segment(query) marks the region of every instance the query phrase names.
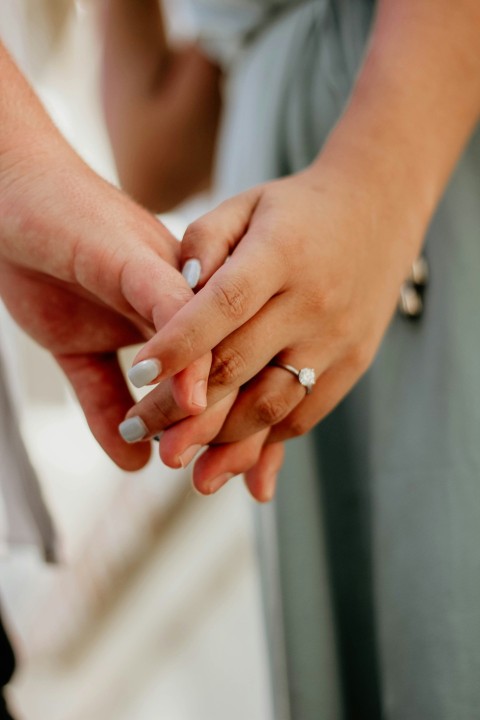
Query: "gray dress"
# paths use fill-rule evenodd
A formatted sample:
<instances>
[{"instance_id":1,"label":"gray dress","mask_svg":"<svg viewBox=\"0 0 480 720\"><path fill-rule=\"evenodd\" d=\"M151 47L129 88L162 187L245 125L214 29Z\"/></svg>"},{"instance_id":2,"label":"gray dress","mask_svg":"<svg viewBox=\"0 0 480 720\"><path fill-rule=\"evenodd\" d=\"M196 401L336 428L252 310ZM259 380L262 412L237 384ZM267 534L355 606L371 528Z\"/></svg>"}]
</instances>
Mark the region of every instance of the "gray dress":
<instances>
[{"instance_id":1,"label":"gray dress","mask_svg":"<svg viewBox=\"0 0 480 720\"><path fill-rule=\"evenodd\" d=\"M405 720L475 720L480 718L480 325L479 321L480 219L480 135L476 133L462 157L429 230L425 249L432 272L423 315L417 323L395 316L372 369L348 397L309 437L291 442L272 517L263 509L263 553L269 556L265 579L277 720L335 720L342 718ZM367 0L195 0L204 44L227 67L226 106L218 165L219 194L227 197L249 186L302 169L314 158L341 112L357 72L371 23L373 3Z\"/></svg>"}]
</instances>

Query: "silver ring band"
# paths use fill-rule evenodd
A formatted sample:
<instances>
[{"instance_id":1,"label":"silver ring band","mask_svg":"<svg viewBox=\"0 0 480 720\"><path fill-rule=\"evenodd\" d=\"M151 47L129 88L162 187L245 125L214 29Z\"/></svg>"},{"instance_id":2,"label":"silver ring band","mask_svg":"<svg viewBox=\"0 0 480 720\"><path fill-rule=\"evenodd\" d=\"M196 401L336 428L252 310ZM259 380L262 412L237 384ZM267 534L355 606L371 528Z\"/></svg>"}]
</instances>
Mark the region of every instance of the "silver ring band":
<instances>
[{"instance_id":1,"label":"silver ring band","mask_svg":"<svg viewBox=\"0 0 480 720\"><path fill-rule=\"evenodd\" d=\"M314 369L306 367L304 368L298 369L291 365L282 363L276 361L272 361L271 365L284 369L296 376L299 382L305 389L307 395L311 393L316 382L316 374Z\"/></svg>"}]
</instances>

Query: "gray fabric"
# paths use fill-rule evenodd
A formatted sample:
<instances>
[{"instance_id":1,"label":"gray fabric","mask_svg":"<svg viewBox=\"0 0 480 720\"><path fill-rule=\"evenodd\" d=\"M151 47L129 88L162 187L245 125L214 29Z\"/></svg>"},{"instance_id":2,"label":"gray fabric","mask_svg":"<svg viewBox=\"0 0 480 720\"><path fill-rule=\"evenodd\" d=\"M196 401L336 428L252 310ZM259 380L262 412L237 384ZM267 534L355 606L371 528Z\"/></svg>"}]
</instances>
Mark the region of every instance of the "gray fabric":
<instances>
[{"instance_id":1,"label":"gray fabric","mask_svg":"<svg viewBox=\"0 0 480 720\"><path fill-rule=\"evenodd\" d=\"M57 558L56 535L52 520L43 500L37 476L29 460L18 426L18 421L7 387L7 381L1 357L0 358L0 502L3 506L3 524L1 541L9 547L22 546L30 546L38 548L47 562L54 562Z\"/></svg>"},{"instance_id":2,"label":"gray fabric","mask_svg":"<svg viewBox=\"0 0 480 720\"><path fill-rule=\"evenodd\" d=\"M426 250L432 272L424 315L416 324L396 316L371 371L333 414L307 438L291 444L276 503L277 537L265 533L262 542L278 542L279 581L283 592L281 610L268 615L271 650L275 651L275 623L283 622L281 637L285 640L292 720L336 720L342 718L405 720L474 720L480 713L480 393L479 273L480 269L480 136L477 132L463 156L427 235ZM277 2L209 0L209 14L203 17L216 36L215 52L224 59L229 53L221 47L221 28L230 21L227 44L237 22L238 33L226 85L227 104L218 164L219 199L257 183L301 169L316 156L345 103L359 65L371 21L372 3L362 0L312 0L279 9ZM268 607L268 589L275 594L277 584L265 581Z\"/></svg>"},{"instance_id":3,"label":"gray fabric","mask_svg":"<svg viewBox=\"0 0 480 720\"><path fill-rule=\"evenodd\" d=\"M194 0L193 9L200 40L210 54L214 55L218 61L227 66L235 60L242 48L271 23L273 17L278 17L282 12L290 10L292 6L302 4L305 0L256 0L224 0L220 2L216 0Z\"/></svg>"},{"instance_id":4,"label":"gray fabric","mask_svg":"<svg viewBox=\"0 0 480 720\"><path fill-rule=\"evenodd\" d=\"M342 37L348 31L338 14L338 8L328 0L308 0L301 4L294 2L292 10L274 13L271 23L254 36L245 38L228 75L225 88L226 106L218 160L217 178L220 197L226 197L259 182L291 173L306 166L319 150L342 109L353 80L354 70L359 61L370 18L369 3L357 2L347 14L348 22L354 29L351 33L351 44L344 48Z\"/></svg>"},{"instance_id":5,"label":"gray fabric","mask_svg":"<svg viewBox=\"0 0 480 720\"><path fill-rule=\"evenodd\" d=\"M341 718L341 678L337 668L339 659L337 650L324 535L325 531L324 519L321 514L321 503L318 473L310 438L300 438L290 443L279 484L279 492L276 503L278 556L283 618L269 618L269 633L274 637L279 631L272 621L283 622L283 634L287 659L287 682L289 690L291 718ZM275 588L266 586L265 593L267 598Z\"/></svg>"}]
</instances>

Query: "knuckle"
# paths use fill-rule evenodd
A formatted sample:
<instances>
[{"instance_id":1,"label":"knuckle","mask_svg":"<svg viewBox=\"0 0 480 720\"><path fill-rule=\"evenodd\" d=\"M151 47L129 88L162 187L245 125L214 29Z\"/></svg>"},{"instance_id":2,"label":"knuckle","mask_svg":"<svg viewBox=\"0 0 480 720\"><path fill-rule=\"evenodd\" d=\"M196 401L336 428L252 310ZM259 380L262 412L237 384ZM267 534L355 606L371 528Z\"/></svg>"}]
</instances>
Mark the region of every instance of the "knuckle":
<instances>
[{"instance_id":1,"label":"knuckle","mask_svg":"<svg viewBox=\"0 0 480 720\"><path fill-rule=\"evenodd\" d=\"M161 430L171 425L176 419L173 404L166 401L165 397L161 398L152 398L152 402L149 414L149 424L154 426L152 429L156 431Z\"/></svg>"},{"instance_id":2,"label":"knuckle","mask_svg":"<svg viewBox=\"0 0 480 720\"><path fill-rule=\"evenodd\" d=\"M259 398L256 402L253 409L255 418L259 424L268 426L273 425L279 422L287 415L289 408L284 398L276 393L271 393Z\"/></svg>"},{"instance_id":3,"label":"knuckle","mask_svg":"<svg viewBox=\"0 0 480 720\"><path fill-rule=\"evenodd\" d=\"M369 367L373 359L374 354L369 344L365 342L359 342L350 346L348 353L348 363L353 372L358 375L363 375Z\"/></svg>"},{"instance_id":4,"label":"knuckle","mask_svg":"<svg viewBox=\"0 0 480 720\"><path fill-rule=\"evenodd\" d=\"M150 434L156 433L163 430L179 420L182 415L171 394L160 385L143 398L136 407L136 412L143 420L146 424Z\"/></svg>"},{"instance_id":5,"label":"knuckle","mask_svg":"<svg viewBox=\"0 0 480 720\"><path fill-rule=\"evenodd\" d=\"M248 289L244 284L234 280L224 281L220 282L215 282L212 286L212 290L217 308L227 320L239 320L243 318L248 307L249 297Z\"/></svg>"},{"instance_id":6,"label":"knuckle","mask_svg":"<svg viewBox=\"0 0 480 720\"><path fill-rule=\"evenodd\" d=\"M191 289L183 286L179 286L174 289L169 290L169 295L171 303L175 302L180 309L190 301L192 297L192 293Z\"/></svg>"},{"instance_id":7,"label":"knuckle","mask_svg":"<svg viewBox=\"0 0 480 720\"><path fill-rule=\"evenodd\" d=\"M210 236L210 225L206 219L207 218L200 218L188 226L183 237L182 244L188 249L203 244Z\"/></svg>"},{"instance_id":8,"label":"knuckle","mask_svg":"<svg viewBox=\"0 0 480 720\"><path fill-rule=\"evenodd\" d=\"M182 369L198 356L199 339L195 328L193 327L181 332L176 332L172 338L170 344L171 350L170 354L176 371Z\"/></svg>"},{"instance_id":9,"label":"knuckle","mask_svg":"<svg viewBox=\"0 0 480 720\"><path fill-rule=\"evenodd\" d=\"M239 472L246 472L252 468L257 462L260 454L260 450L255 447L250 447L245 449L242 455L241 468L239 468Z\"/></svg>"},{"instance_id":10,"label":"knuckle","mask_svg":"<svg viewBox=\"0 0 480 720\"><path fill-rule=\"evenodd\" d=\"M307 418L303 416L299 413L292 413L288 420L288 429L290 437L297 437L306 434L310 429L310 424Z\"/></svg>"},{"instance_id":11,"label":"knuckle","mask_svg":"<svg viewBox=\"0 0 480 720\"><path fill-rule=\"evenodd\" d=\"M355 319L351 312L337 312L335 319L335 325L332 334L337 341L345 345L351 344L351 338L355 336L356 328Z\"/></svg>"},{"instance_id":12,"label":"knuckle","mask_svg":"<svg viewBox=\"0 0 480 720\"><path fill-rule=\"evenodd\" d=\"M245 372L246 368L246 364L245 360L239 352L230 348L226 348L220 352L214 353L210 373L210 383L214 385L228 386L238 384Z\"/></svg>"}]
</instances>

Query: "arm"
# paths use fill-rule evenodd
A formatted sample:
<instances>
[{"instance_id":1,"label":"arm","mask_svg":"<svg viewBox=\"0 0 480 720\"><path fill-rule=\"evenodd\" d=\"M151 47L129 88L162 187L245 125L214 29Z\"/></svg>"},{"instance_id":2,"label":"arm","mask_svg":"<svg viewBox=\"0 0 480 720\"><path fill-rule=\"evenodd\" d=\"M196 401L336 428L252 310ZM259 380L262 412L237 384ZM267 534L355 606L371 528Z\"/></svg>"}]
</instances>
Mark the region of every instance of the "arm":
<instances>
[{"instance_id":1,"label":"arm","mask_svg":"<svg viewBox=\"0 0 480 720\"><path fill-rule=\"evenodd\" d=\"M127 469L135 469L144 465L150 453L147 445L126 446L116 428L132 401L119 366L116 352L119 348L145 339L191 297L191 292L177 270L178 244L158 221L92 172L64 141L48 118L34 94L0 43L0 76L2 87L0 107L0 296L17 323L55 356L75 389L92 431L104 448L119 465ZM198 380L208 376L209 357L178 380L177 399L187 398ZM201 409L189 400L193 413Z\"/></svg>"},{"instance_id":2,"label":"arm","mask_svg":"<svg viewBox=\"0 0 480 720\"><path fill-rule=\"evenodd\" d=\"M214 477L223 477L230 461L235 472L255 467L253 455L243 465L235 463L236 441L271 427L267 442L273 442L306 432L332 410L369 367L396 307L399 289L421 246L426 229L453 168L480 116L480 7L477 0L460 0L453 6L450 0L380 0L366 58L346 109L319 156L305 172L259 187L228 201L189 228L182 246L183 261L198 257L202 263L201 290L140 352L136 361L151 357L160 358L167 378L208 348L215 348L208 401L217 401L254 378L238 397L218 435L218 416L212 426L214 441L233 443L225 448L211 448L195 465L196 486L211 490ZM170 429L162 439L172 462L201 437L198 423L188 420ZM273 357L295 366L314 365L319 377L313 393L306 398L284 370L265 366ZM142 416L151 429L161 429L150 396L130 412ZM221 262L236 248L227 265Z\"/></svg>"},{"instance_id":3,"label":"arm","mask_svg":"<svg viewBox=\"0 0 480 720\"><path fill-rule=\"evenodd\" d=\"M384 180L389 188L394 181L394 187L386 194L397 206L405 201L416 221L419 217L424 226L428 223L438 203L451 172L480 117L480 5L474 0L462 0L453 7L447 0L380 0L375 23L365 61L347 108L315 165L321 174L324 167L333 164L339 169L345 167L350 172L369 170L367 177L379 186Z\"/></svg>"},{"instance_id":4,"label":"arm","mask_svg":"<svg viewBox=\"0 0 480 720\"><path fill-rule=\"evenodd\" d=\"M122 186L140 203L157 212L166 211L191 195L207 187L211 175L220 109L220 71L194 46L174 51L168 46L158 0L104 0L103 26L104 40L103 75L103 99L107 124Z\"/></svg>"}]
</instances>

